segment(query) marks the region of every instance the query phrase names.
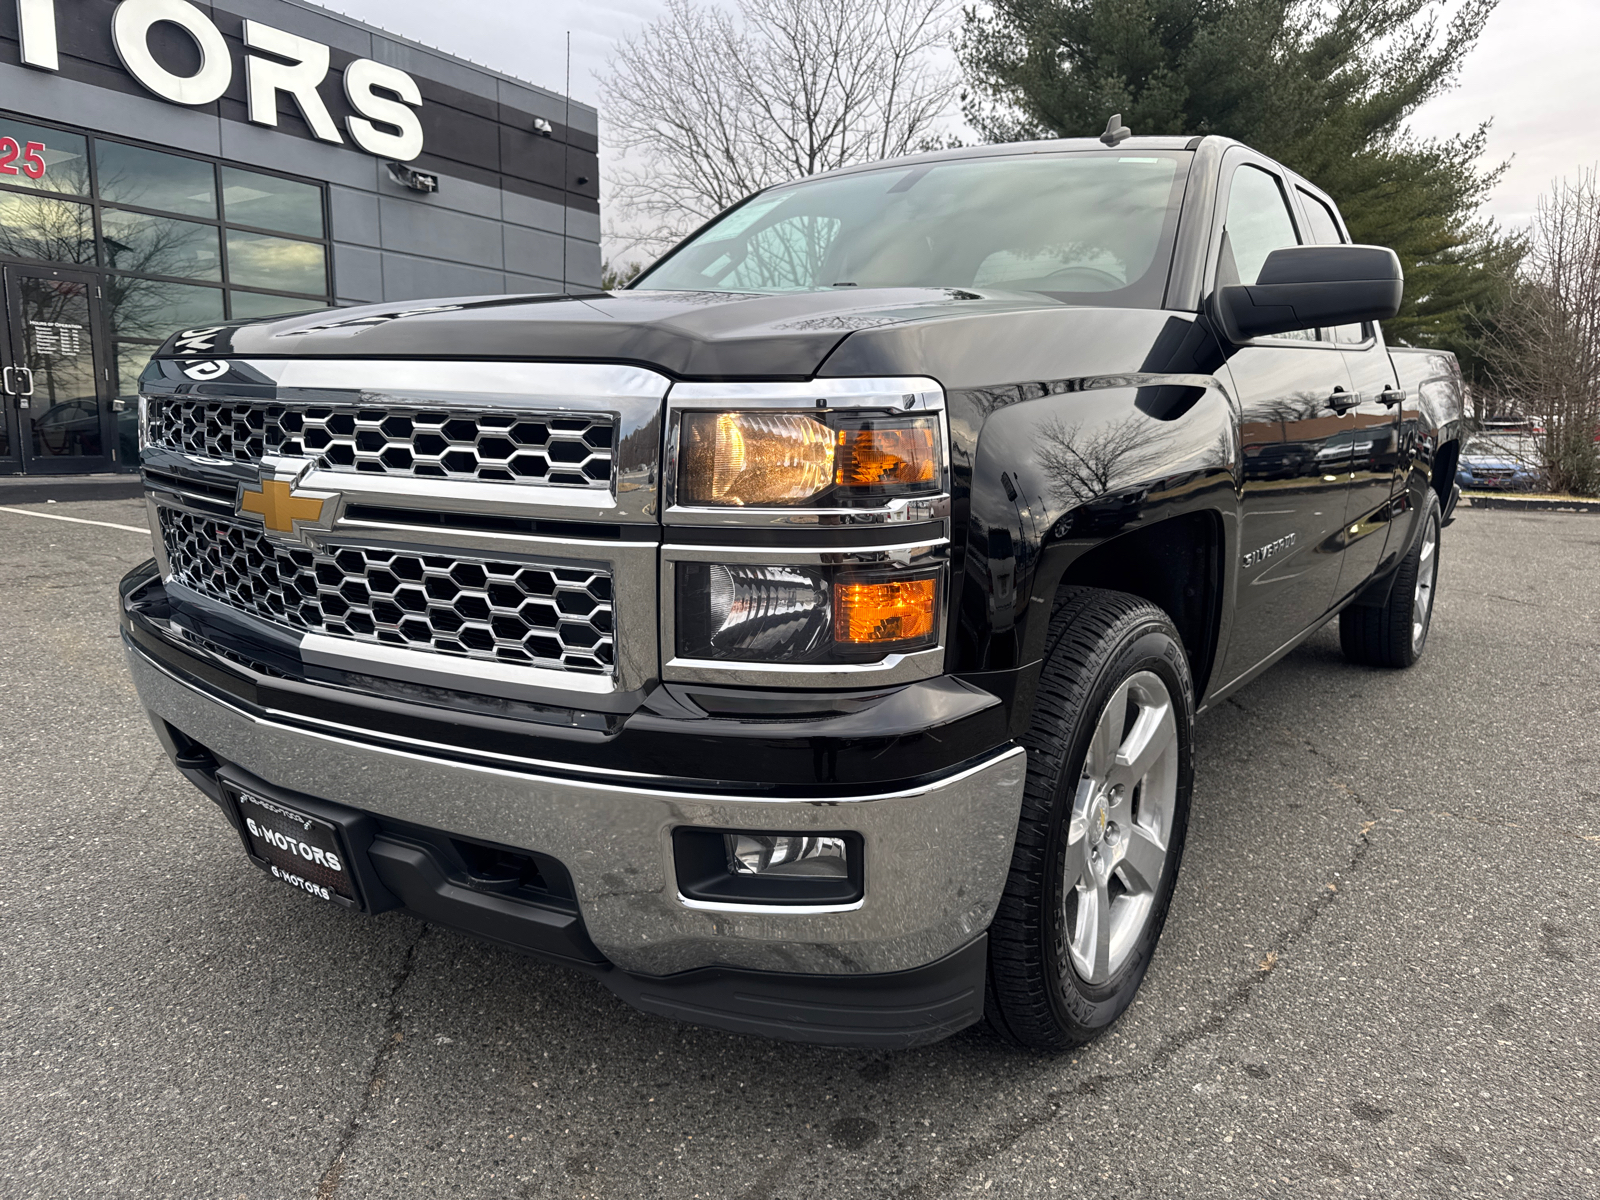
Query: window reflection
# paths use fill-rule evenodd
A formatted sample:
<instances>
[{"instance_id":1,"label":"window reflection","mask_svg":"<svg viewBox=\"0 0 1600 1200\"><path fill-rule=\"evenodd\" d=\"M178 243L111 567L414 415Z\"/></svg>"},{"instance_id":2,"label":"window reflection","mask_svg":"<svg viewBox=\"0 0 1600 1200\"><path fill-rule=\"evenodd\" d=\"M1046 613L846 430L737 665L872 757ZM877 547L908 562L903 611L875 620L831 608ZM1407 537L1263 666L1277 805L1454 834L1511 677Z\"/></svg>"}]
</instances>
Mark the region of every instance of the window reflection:
<instances>
[{"instance_id":1,"label":"window reflection","mask_svg":"<svg viewBox=\"0 0 1600 1200\"><path fill-rule=\"evenodd\" d=\"M115 352L116 391L119 396L132 397L137 395L139 378L160 343L142 344L124 342L117 344Z\"/></svg>"},{"instance_id":2,"label":"window reflection","mask_svg":"<svg viewBox=\"0 0 1600 1200\"><path fill-rule=\"evenodd\" d=\"M113 336L137 338L164 339L175 331L220 322L223 318L222 289L111 275L104 280L104 306L108 315Z\"/></svg>"},{"instance_id":3,"label":"window reflection","mask_svg":"<svg viewBox=\"0 0 1600 1200\"><path fill-rule=\"evenodd\" d=\"M256 319L328 308L325 302L298 298L235 291L230 293L231 312L234 319Z\"/></svg>"},{"instance_id":4,"label":"window reflection","mask_svg":"<svg viewBox=\"0 0 1600 1200\"><path fill-rule=\"evenodd\" d=\"M187 215L213 218L217 217L214 168L210 163L97 139L96 152L99 192L102 200Z\"/></svg>"},{"instance_id":5,"label":"window reflection","mask_svg":"<svg viewBox=\"0 0 1600 1200\"><path fill-rule=\"evenodd\" d=\"M315 186L229 167L222 167L222 182L225 217L228 222L320 238L324 232L321 189Z\"/></svg>"},{"instance_id":6,"label":"window reflection","mask_svg":"<svg viewBox=\"0 0 1600 1200\"><path fill-rule=\"evenodd\" d=\"M229 280L234 283L277 290L321 294L327 291L325 252L322 245L229 230L227 238Z\"/></svg>"},{"instance_id":7,"label":"window reflection","mask_svg":"<svg viewBox=\"0 0 1600 1200\"><path fill-rule=\"evenodd\" d=\"M18 193L0 192L0 256L78 264L94 262L92 214L89 205Z\"/></svg>"},{"instance_id":8,"label":"window reflection","mask_svg":"<svg viewBox=\"0 0 1600 1200\"><path fill-rule=\"evenodd\" d=\"M88 286L82 282L22 275L17 282L23 330L24 365L33 371L32 454L37 457L79 457L101 455L100 415Z\"/></svg>"},{"instance_id":9,"label":"window reflection","mask_svg":"<svg viewBox=\"0 0 1600 1200\"><path fill-rule=\"evenodd\" d=\"M0 116L0 160L8 160L0 169L0 186L13 186L80 195L89 194L88 152L86 137ZM13 157L12 143L17 148Z\"/></svg>"},{"instance_id":10,"label":"window reflection","mask_svg":"<svg viewBox=\"0 0 1600 1200\"><path fill-rule=\"evenodd\" d=\"M105 265L117 270L209 280L221 280L221 264L217 227L197 223L109 209L102 210L102 238Z\"/></svg>"}]
</instances>

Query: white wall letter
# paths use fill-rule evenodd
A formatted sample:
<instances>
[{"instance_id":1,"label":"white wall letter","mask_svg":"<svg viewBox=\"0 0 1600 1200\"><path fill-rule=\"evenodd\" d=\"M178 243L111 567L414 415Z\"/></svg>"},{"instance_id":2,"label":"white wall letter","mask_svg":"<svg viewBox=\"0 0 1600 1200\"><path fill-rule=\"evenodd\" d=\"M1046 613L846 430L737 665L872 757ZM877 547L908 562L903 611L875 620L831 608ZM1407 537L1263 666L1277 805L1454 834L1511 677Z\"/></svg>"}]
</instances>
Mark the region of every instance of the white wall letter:
<instances>
[{"instance_id":1,"label":"white wall letter","mask_svg":"<svg viewBox=\"0 0 1600 1200\"><path fill-rule=\"evenodd\" d=\"M290 93L316 138L341 145L342 138L317 89L328 72L330 52L327 46L246 18L244 25L244 41L248 47L265 51L292 61L285 64L254 55L246 55L248 118L253 123L276 127L278 123L277 92Z\"/></svg>"},{"instance_id":2,"label":"white wall letter","mask_svg":"<svg viewBox=\"0 0 1600 1200\"><path fill-rule=\"evenodd\" d=\"M113 16L113 44L124 65L138 81L159 97L185 105L211 104L224 94L231 82L233 65L225 40L214 24L199 10L185 0L122 0ZM201 51L200 69L190 78L174 75L159 64L149 50L148 37L151 28L162 21L176 24L187 32Z\"/></svg>"},{"instance_id":3,"label":"white wall letter","mask_svg":"<svg viewBox=\"0 0 1600 1200\"><path fill-rule=\"evenodd\" d=\"M364 150L371 154L404 162L416 158L423 149L424 134L414 109L422 104L420 92L414 80L403 71L364 58L353 62L344 70L344 88L349 102L362 117L348 117L348 126L353 139ZM399 129L398 135L385 132L374 126L374 120ZM373 88L381 88L398 96L399 101L375 94Z\"/></svg>"},{"instance_id":4,"label":"white wall letter","mask_svg":"<svg viewBox=\"0 0 1600 1200\"><path fill-rule=\"evenodd\" d=\"M17 8L21 47L21 60L25 64L51 71L59 71L54 0L17 0Z\"/></svg>"}]
</instances>

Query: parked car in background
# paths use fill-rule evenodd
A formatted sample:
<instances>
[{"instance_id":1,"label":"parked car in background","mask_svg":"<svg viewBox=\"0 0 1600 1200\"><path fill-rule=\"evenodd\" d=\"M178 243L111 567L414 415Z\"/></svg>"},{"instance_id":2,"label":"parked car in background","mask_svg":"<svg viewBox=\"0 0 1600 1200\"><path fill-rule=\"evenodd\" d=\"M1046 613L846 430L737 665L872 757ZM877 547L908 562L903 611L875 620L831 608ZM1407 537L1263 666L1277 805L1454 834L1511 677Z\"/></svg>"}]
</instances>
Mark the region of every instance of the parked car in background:
<instances>
[{"instance_id":1,"label":"parked car in background","mask_svg":"<svg viewBox=\"0 0 1600 1200\"><path fill-rule=\"evenodd\" d=\"M1540 435L1545 432L1544 428L1536 419L1519 417L1485 418L1479 425L1481 433L1493 437L1524 435Z\"/></svg>"},{"instance_id":2,"label":"parked car in background","mask_svg":"<svg viewBox=\"0 0 1600 1200\"><path fill-rule=\"evenodd\" d=\"M1457 472L1457 482L1461 488L1472 490L1530 490L1536 485L1538 478L1534 440L1525 437L1505 438L1478 437L1469 441L1461 456Z\"/></svg>"}]
</instances>

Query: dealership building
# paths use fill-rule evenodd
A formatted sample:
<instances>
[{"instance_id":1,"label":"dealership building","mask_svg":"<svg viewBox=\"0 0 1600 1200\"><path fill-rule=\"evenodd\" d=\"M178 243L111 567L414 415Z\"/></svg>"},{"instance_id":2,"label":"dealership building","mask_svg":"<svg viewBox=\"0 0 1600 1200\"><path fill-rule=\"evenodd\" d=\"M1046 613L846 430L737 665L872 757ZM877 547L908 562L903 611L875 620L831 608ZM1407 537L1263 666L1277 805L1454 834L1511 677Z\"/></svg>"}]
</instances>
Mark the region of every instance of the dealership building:
<instances>
[{"instance_id":1,"label":"dealership building","mask_svg":"<svg viewBox=\"0 0 1600 1200\"><path fill-rule=\"evenodd\" d=\"M174 330L329 306L469 295L591 289L600 283L596 110L589 106L296 0L0 0L0 273L3 277L1 475L135 470L134 406L126 401L153 347Z\"/></svg>"}]
</instances>

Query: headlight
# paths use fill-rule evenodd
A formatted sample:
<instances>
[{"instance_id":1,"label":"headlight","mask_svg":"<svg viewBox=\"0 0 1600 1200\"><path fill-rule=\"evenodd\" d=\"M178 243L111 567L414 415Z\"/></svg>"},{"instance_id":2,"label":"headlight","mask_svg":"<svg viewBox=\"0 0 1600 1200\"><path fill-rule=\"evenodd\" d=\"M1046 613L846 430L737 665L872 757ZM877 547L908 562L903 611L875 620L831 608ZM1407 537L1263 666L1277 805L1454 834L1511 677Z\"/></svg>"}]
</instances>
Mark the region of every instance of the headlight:
<instances>
[{"instance_id":1,"label":"headlight","mask_svg":"<svg viewBox=\"0 0 1600 1200\"><path fill-rule=\"evenodd\" d=\"M677 487L678 503L691 506L782 506L825 503L846 505L868 498L875 504L885 498L939 492L943 483L942 441L937 417L862 417L837 413L815 416L804 412L691 412L683 414Z\"/></svg>"},{"instance_id":2,"label":"headlight","mask_svg":"<svg viewBox=\"0 0 1600 1200\"><path fill-rule=\"evenodd\" d=\"M938 641L939 576L930 570L863 573L849 568L782 565L728 565L717 563L679 563L677 583L677 655L689 659L781 663L853 662L926 648Z\"/></svg>"}]
</instances>

